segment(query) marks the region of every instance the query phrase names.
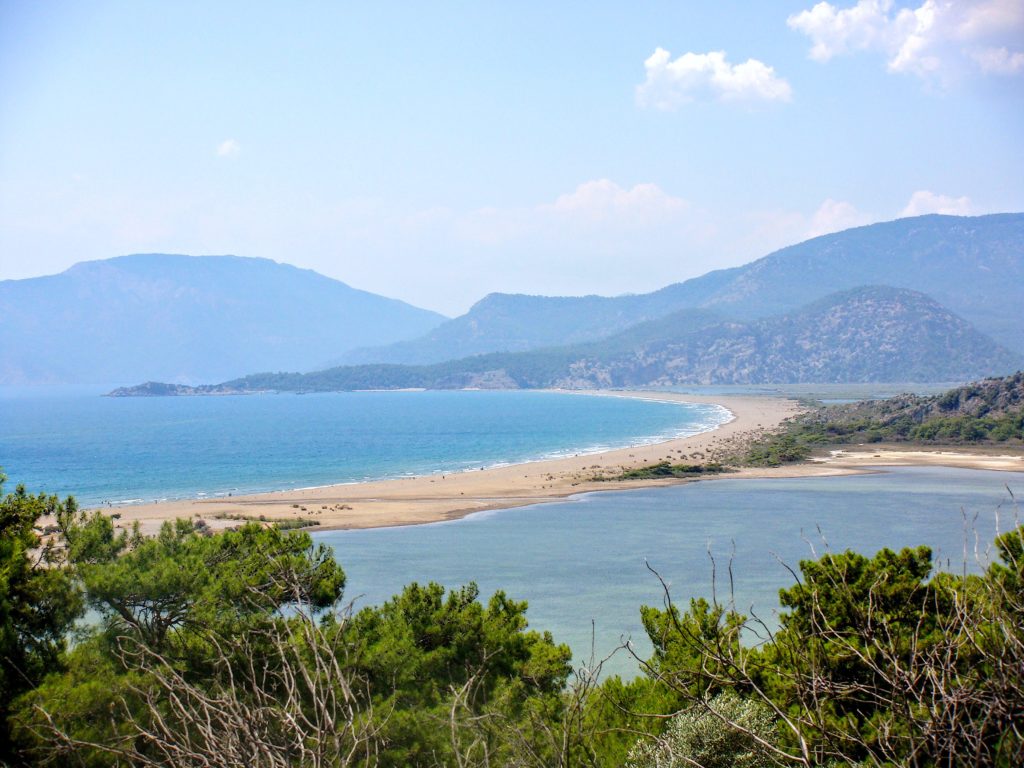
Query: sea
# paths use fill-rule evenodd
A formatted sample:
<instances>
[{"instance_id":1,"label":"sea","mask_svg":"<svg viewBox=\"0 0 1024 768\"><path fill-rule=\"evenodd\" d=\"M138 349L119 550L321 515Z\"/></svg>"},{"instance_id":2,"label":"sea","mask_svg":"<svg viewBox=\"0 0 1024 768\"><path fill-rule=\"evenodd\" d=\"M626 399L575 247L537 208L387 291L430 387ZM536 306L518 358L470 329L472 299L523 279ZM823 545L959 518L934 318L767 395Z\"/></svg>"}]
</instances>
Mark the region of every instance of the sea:
<instances>
[{"instance_id":1,"label":"sea","mask_svg":"<svg viewBox=\"0 0 1024 768\"><path fill-rule=\"evenodd\" d=\"M115 398L86 395L68 396L0 397L0 465L13 483L60 496L74 495L81 505L117 505L176 499L212 497L436 473L448 473L645 444L709 430L732 416L721 406L537 391L389 391L201 397Z\"/></svg>"},{"instance_id":2,"label":"sea","mask_svg":"<svg viewBox=\"0 0 1024 768\"><path fill-rule=\"evenodd\" d=\"M640 607L672 600L685 607L691 597L716 598L772 626L777 618L779 589L791 584L800 560L847 548L871 555L881 547L931 546L939 568L978 571L989 563L994 535L1019 524L1024 474L929 467L888 469L856 476L755 480L720 479L677 486L583 494L564 501L472 515L461 520L411 527L312 533L316 541L332 547L348 576L345 598L356 608L381 603L413 581L456 587L475 581L484 599L498 589L527 602L530 625L571 646L578 664L589 665L608 657L603 673L632 677L651 649L640 622ZM642 444L711 429L730 415L716 406L544 392L363 392L330 394L118 399L94 396L0 397L0 464L12 485L23 482L30 491L76 496L83 505L118 505L163 499L198 498L478 468Z\"/></svg>"}]
</instances>

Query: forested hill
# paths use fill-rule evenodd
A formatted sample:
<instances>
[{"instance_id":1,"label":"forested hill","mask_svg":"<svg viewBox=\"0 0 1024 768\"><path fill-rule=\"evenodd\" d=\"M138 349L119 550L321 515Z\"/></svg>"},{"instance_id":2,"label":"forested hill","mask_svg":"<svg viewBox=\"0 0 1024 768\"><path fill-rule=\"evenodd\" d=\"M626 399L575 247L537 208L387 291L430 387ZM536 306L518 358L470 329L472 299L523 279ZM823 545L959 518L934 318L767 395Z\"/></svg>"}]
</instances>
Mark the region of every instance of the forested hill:
<instances>
[{"instance_id":1,"label":"forested hill","mask_svg":"<svg viewBox=\"0 0 1024 768\"><path fill-rule=\"evenodd\" d=\"M648 338L633 330L634 343L628 351L597 349L598 354L575 359L558 386L667 386L685 384L729 384L877 382L965 380L1013 370L1021 364L1023 357L1009 352L924 294L885 287L865 287L833 294L790 314L746 323L727 322L695 327L678 334L671 331L666 319L645 326L652 332Z\"/></svg>"},{"instance_id":2,"label":"forested hill","mask_svg":"<svg viewBox=\"0 0 1024 768\"><path fill-rule=\"evenodd\" d=\"M762 435L729 460L735 463L770 466L803 461L826 446L873 443L912 443L916 445L991 444L1021 446L1024 442L1024 372L1019 371L1009 376L980 380L931 397L905 394L885 399L824 406L787 419L777 430Z\"/></svg>"},{"instance_id":3,"label":"forested hill","mask_svg":"<svg viewBox=\"0 0 1024 768\"><path fill-rule=\"evenodd\" d=\"M1024 442L1024 371L1006 377L987 379L969 384L938 395L925 397L908 394L881 400L829 406L802 415L794 420L800 432L808 436L819 434L821 439L836 442L914 441L965 442L1007 441Z\"/></svg>"},{"instance_id":4,"label":"forested hill","mask_svg":"<svg viewBox=\"0 0 1024 768\"><path fill-rule=\"evenodd\" d=\"M426 364L482 353L526 350L598 339L640 322L655 319L682 309L705 309L736 320L750 321L792 312L833 293L867 285L884 285L923 292L1008 348L1024 354L1024 258L1024 213L967 217L929 215L864 226L819 237L777 251L744 266L714 272L646 294L615 297L553 297L494 294L477 303L466 314L448 322L420 338L385 347L362 349L339 357L339 364L383 363Z\"/></svg>"},{"instance_id":5,"label":"forested hill","mask_svg":"<svg viewBox=\"0 0 1024 768\"><path fill-rule=\"evenodd\" d=\"M1012 354L927 297L918 293L883 287L868 287L836 294L789 315L746 323L724 321L708 311L686 310L635 327L601 342L520 353L482 355L429 366L372 365L339 367L307 374L258 374L207 387L183 388L152 383L111 393L120 396L195 394L256 391L331 391L385 388L525 388L548 387L586 388L728 383L956 381L1012 371L1021 366L1020 356Z\"/></svg>"},{"instance_id":6,"label":"forested hill","mask_svg":"<svg viewBox=\"0 0 1024 768\"><path fill-rule=\"evenodd\" d=\"M345 350L369 344L381 344L421 335L446 319L442 316L396 300L361 291L315 272L264 259L235 257L141 254L78 264L58 275L30 279L0 281L0 315L3 325L3 347L0 356L0 385L74 384L107 387L149 378L186 382L218 380L262 369L311 369Z\"/></svg>"}]
</instances>

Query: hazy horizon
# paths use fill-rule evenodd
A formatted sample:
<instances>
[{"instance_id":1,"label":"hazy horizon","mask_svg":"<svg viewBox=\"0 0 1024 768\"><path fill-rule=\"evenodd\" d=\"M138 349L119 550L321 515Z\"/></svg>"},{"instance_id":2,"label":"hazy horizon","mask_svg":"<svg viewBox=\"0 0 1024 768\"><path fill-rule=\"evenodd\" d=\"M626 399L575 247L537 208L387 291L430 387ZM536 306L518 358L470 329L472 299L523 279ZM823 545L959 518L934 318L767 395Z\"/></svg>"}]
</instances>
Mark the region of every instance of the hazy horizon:
<instances>
[{"instance_id":1,"label":"hazy horizon","mask_svg":"<svg viewBox=\"0 0 1024 768\"><path fill-rule=\"evenodd\" d=\"M38 277L48 277L63 273L75 266L96 261L103 261L141 256L168 256L192 258L234 258L267 260L285 266L309 270L326 277L345 283L352 288L363 291L368 290L360 286L349 283L343 279L329 275L314 267L305 267L299 264L270 256L250 256L246 254L232 253L165 253L155 252L141 253L120 254L75 262L56 272L47 273L19 278L10 278L0 277L0 282L7 280L32 279ZM543 293L525 294L529 295L555 298L560 297L582 297L596 295L610 297L621 297L633 295L639 295L649 292L629 291L599 294L593 293L585 294L581 292L559 294ZM485 294L471 300L467 306L467 310L475 304L491 294ZM747 262L734 266L744 266L765 256L773 255L775 251L753 258ZM790 246L797 245L805 241L796 241L779 246L776 250L782 250ZM1006 211L980 215L995 215L1020 213L1022 212ZM835 233L831 232L805 238L809 240ZM504 291L499 288L491 293L509 294L514 292ZM651 291L656 291L670 284L655 286ZM399 298L381 292L379 295L389 298ZM460 316L460 313L446 315L449 319ZM870 224L860 224L848 229L864 226L870 226ZM691 277L699 277L708 273L702 273ZM884 220L870 223L886 223ZM715 266L712 270L725 268ZM974 218L965 214L963 218ZM676 282L686 282L684 279ZM898 221L899 217L891 220ZM842 229L836 232L846 231Z\"/></svg>"},{"instance_id":2,"label":"hazy horizon","mask_svg":"<svg viewBox=\"0 0 1024 768\"><path fill-rule=\"evenodd\" d=\"M485 7L454 3L426 7L247 4L7 3L0 9L0 110L0 280L58 273L73 263L139 252L244 255L296 264L367 290L455 316L492 290L552 295L642 293L719 268L735 266L806 238L856 225L925 213L980 214L1024 209L1024 152L1018 139L1024 110L1023 4L1014 0L976 0L955 4L864 0L831 4L803 0L777 4Z\"/></svg>"}]
</instances>

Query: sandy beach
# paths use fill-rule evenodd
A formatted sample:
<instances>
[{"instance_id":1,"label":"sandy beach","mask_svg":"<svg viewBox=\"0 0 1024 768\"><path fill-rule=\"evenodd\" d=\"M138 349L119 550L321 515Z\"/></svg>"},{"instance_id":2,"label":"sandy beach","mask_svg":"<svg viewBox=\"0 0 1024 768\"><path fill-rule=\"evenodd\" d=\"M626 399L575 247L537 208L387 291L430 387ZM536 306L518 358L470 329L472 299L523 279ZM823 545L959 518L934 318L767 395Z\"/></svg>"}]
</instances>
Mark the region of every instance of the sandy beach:
<instances>
[{"instance_id":1,"label":"sandy beach","mask_svg":"<svg viewBox=\"0 0 1024 768\"><path fill-rule=\"evenodd\" d=\"M238 519L263 517L268 520L316 519L319 529L380 527L426 523L456 518L479 511L522 506L566 497L577 493L661 484L679 481L598 481L594 476L616 474L622 469L670 460L674 463L699 462L723 454L762 429L772 427L799 410L795 401L769 397L702 396L657 392L587 392L577 396L624 396L694 403L716 403L730 410L732 419L710 432L654 444L611 451L442 475L432 475L250 495L142 504L118 508L120 526L129 526L138 520L144 533L154 533L163 521L176 518L202 518L214 529L238 525Z\"/></svg>"},{"instance_id":2,"label":"sandy beach","mask_svg":"<svg viewBox=\"0 0 1024 768\"><path fill-rule=\"evenodd\" d=\"M178 518L202 518L214 530L238 525L240 520L261 519L272 521L304 519L317 521L317 530L364 528L422 524L458 518L476 512L517 507L565 498L574 494L674 484L693 480L600 480L628 469L667 460L673 463L700 463L731 454L764 429L770 429L801 409L795 401L771 396L704 396L658 392L596 392L580 396L624 396L693 403L714 403L729 409L732 419L708 432L649 445L444 475L431 475L234 497L175 501L118 508L120 528L139 522L144 534L155 533L163 521ZM893 465L938 465L1024 471L1024 454L1005 451L914 451L886 446L854 446L830 452L807 463L774 469L744 469L715 477L784 477L849 474Z\"/></svg>"}]
</instances>

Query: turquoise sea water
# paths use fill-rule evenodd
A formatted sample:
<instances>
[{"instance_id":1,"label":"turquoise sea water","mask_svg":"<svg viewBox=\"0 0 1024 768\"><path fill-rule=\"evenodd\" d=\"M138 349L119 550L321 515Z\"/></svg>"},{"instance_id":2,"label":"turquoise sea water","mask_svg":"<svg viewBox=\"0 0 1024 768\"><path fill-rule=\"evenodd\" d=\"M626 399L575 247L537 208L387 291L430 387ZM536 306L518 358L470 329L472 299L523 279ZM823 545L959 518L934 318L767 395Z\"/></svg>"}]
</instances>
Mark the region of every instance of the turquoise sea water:
<instances>
[{"instance_id":1,"label":"turquoise sea water","mask_svg":"<svg viewBox=\"0 0 1024 768\"><path fill-rule=\"evenodd\" d=\"M779 589L793 583L787 568L818 552L852 549L869 555L884 547L930 545L946 569L961 570L965 559L976 570L975 546L983 562L996 530L1013 528L1019 512L1007 489L1024 499L1024 474L933 468L900 468L882 473L855 476L759 480L712 480L671 487L583 495L567 501L479 514L461 520L416 527L315 533L316 540L331 545L348 575L347 594L358 606L382 602L410 581L436 581L450 587L476 581L485 597L498 589L528 602L531 626L552 631L558 641L569 643L580 661L590 658L593 621L595 649L601 657L629 638L643 657L651 651L638 616L640 605L662 605L661 587L648 564L671 584L672 597L685 606L691 596L711 597L714 556L719 599L728 599L730 560L737 607L773 621ZM636 673L636 664L620 653L607 669L630 677Z\"/></svg>"},{"instance_id":2,"label":"turquoise sea water","mask_svg":"<svg viewBox=\"0 0 1024 768\"><path fill-rule=\"evenodd\" d=\"M24 483L30 490L76 496L81 504L120 503L286 489L397 476L463 470L641 443L704 431L728 416L720 407L541 392L458 391L454 392L387 392L175 398L108 398L89 396L0 398L0 465L13 483Z\"/></svg>"}]
</instances>

